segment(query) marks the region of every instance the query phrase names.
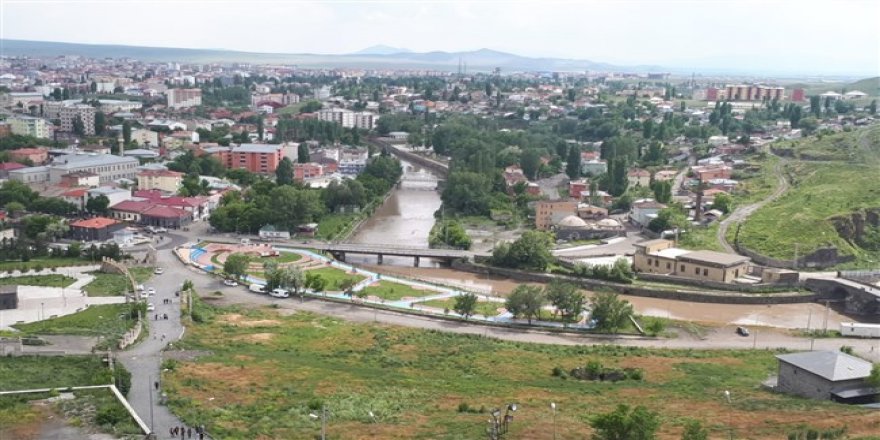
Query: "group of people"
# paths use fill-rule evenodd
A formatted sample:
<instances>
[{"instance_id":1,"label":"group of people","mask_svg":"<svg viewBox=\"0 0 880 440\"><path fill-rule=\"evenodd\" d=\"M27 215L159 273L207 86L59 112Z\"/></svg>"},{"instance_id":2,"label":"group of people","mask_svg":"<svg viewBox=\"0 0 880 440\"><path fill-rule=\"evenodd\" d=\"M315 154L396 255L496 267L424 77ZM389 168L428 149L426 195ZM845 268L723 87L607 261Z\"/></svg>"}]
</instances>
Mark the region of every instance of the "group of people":
<instances>
[{"instance_id":1,"label":"group of people","mask_svg":"<svg viewBox=\"0 0 880 440\"><path fill-rule=\"evenodd\" d=\"M163 304L172 304L172 300L167 298L165 299L163 299Z\"/></svg>"},{"instance_id":2,"label":"group of people","mask_svg":"<svg viewBox=\"0 0 880 440\"><path fill-rule=\"evenodd\" d=\"M168 314L155 314L154 316L154 320L160 320L160 319L164 320L168 320Z\"/></svg>"},{"instance_id":3,"label":"group of people","mask_svg":"<svg viewBox=\"0 0 880 440\"><path fill-rule=\"evenodd\" d=\"M205 438L205 434L204 425L196 427L195 429L190 427L180 426L175 426L169 429L171 436L175 438L179 435L181 439L189 439L193 438L193 432L195 432L199 440L203 440Z\"/></svg>"}]
</instances>

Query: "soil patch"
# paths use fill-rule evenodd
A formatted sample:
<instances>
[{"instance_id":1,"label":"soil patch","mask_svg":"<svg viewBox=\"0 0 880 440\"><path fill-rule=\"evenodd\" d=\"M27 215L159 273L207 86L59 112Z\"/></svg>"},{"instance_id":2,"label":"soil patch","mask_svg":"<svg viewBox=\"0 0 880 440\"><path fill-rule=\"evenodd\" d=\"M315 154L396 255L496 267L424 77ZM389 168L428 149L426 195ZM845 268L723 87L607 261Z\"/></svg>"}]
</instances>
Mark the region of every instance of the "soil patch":
<instances>
[{"instance_id":1,"label":"soil patch","mask_svg":"<svg viewBox=\"0 0 880 440\"><path fill-rule=\"evenodd\" d=\"M272 319L265 319L251 320L240 314L227 314L219 317L219 321L234 327L263 327L276 326L280 324L280 321Z\"/></svg>"}]
</instances>

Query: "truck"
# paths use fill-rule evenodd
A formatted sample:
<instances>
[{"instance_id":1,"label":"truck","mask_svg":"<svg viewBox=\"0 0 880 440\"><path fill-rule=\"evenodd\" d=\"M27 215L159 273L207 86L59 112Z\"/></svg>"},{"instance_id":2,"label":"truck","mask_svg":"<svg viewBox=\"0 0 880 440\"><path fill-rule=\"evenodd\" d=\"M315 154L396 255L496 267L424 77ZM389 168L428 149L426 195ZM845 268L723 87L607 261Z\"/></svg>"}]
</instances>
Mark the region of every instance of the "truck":
<instances>
[{"instance_id":1,"label":"truck","mask_svg":"<svg viewBox=\"0 0 880 440\"><path fill-rule=\"evenodd\" d=\"M256 284L250 284L249 286L249 290L256 293L266 293L265 291L265 287L264 285Z\"/></svg>"},{"instance_id":2,"label":"truck","mask_svg":"<svg viewBox=\"0 0 880 440\"><path fill-rule=\"evenodd\" d=\"M880 324L874 324L850 322L840 322L840 330L841 336L848 337L873 338L880 338Z\"/></svg>"}]
</instances>

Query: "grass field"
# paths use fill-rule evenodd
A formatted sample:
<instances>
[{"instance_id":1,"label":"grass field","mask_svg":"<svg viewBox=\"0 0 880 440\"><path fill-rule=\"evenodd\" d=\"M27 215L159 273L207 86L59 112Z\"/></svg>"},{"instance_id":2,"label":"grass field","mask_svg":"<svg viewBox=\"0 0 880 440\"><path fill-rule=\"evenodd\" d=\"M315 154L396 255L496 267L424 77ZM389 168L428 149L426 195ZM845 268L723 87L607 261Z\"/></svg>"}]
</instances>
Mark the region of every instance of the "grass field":
<instances>
[{"instance_id":1,"label":"grass field","mask_svg":"<svg viewBox=\"0 0 880 440\"><path fill-rule=\"evenodd\" d=\"M110 345L115 345L116 340L134 325L136 319L127 319L128 313L135 304L110 304L108 305L95 305L76 313L36 322L14 325L15 328L27 334L37 335L41 334L52 335L72 335L104 337L97 347L106 347Z\"/></svg>"},{"instance_id":2,"label":"grass field","mask_svg":"<svg viewBox=\"0 0 880 440\"><path fill-rule=\"evenodd\" d=\"M29 270L43 268L61 267L70 266L80 266L94 264L93 262L77 258L71 258L63 257L61 258L57 258L33 259L26 262L16 261L6 261L0 262L0 271Z\"/></svg>"},{"instance_id":3,"label":"grass field","mask_svg":"<svg viewBox=\"0 0 880 440\"><path fill-rule=\"evenodd\" d=\"M358 214L329 214L322 217L318 224L317 237L321 239L333 239L351 225L359 216Z\"/></svg>"},{"instance_id":4,"label":"grass field","mask_svg":"<svg viewBox=\"0 0 880 440\"><path fill-rule=\"evenodd\" d=\"M54 287L66 287L75 282L74 278L58 274L53 274L49 275L29 275L16 277L0 278L0 285L20 285L31 286Z\"/></svg>"},{"instance_id":5,"label":"grass field","mask_svg":"<svg viewBox=\"0 0 880 440\"><path fill-rule=\"evenodd\" d=\"M310 269L306 272L308 273L317 274L323 276L322 277L327 283L325 287L325 291L340 291L342 282L347 279L351 279L358 283L367 277L357 274L351 274L337 268L329 267L322 267L324 268Z\"/></svg>"},{"instance_id":6,"label":"grass field","mask_svg":"<svg viewBox=\"0 0 880 440\"><path fill-rule=\"evenodd\" d=\"M838 215L849 214L861 208L880 207L880 188L877 184L880 168L871 165L837 164L813 164L801 162L790 165L790 176L795 176L788 191L780 198L754 213L742 226L739 233L740 243L757 252L776 258L790 259L794 257L796 244L800 255L805 255L824 245L834 245L843 254L856 256L861 263L876 266L877 256L852 245L839 236L829 218Z\"/></svg>"},{"instance_id":7,"label":"grass field","mask_svg":"<svg viewBox=\"0 0 880 440\"><path fill-rule=\"evenodd\" d=\"M719 226L717 221L704 228L693 228L686 233L681 234L679 239L678 246L685 249L702 250L711 250L720 252L724 251L717 239L717 233Z\"/></svg>"},{"instance_id":8,"label":"grass field","mask_svg":"<svg viewBox=\"0 0 880 440\"><path fill-rule=\"evenodd\" d=\"M504 307L504 303L498 302L482 301L478 301L476 307L475 314L490 317L499 315L498 309ZM454 298L435 300L418 303L420 305L437 308L443 310L450 309L448 310L453 310L455 302Z\"/></svg>"},{"instance_id":9,"label":"grass field","mask_svg":"<svg viewBox=\"0 0 880 440\"><path fill-rule=\"evenodd\" d=\"M122 296L130 288L128 278L121 274L94 272L91 274L95 276L95 280L85 286L84 289L88 296ZM152 278L154 269L151 267L136 267L128 269L138 284L142 284Z\"/></svg>"},{"instance_id":10,"label":"grass field","mask_svg":"<svg viewBox=\"0 0 880 440\"><path fill-rule=\"evenodd\" d=\"M430 290L416 289L408 285L387 281L380 281L375 285L368 286L364 290L367 295L374 296L387 300L399 300L408 297L417 298L437 294L437 292Z\"/></svg>"},{"instance_id":11,"label":"grass field","mask_svg":"<svg viewBox=\"0 0 880 440\"><path fill-rule=\"evenodd\" d=\"M70 425L96 427L103 432L116 435L140 434L140 430L108 389L74 391L75 399L64 401L52 406L53 411L31 405L30 401L50 397L51 393L42 393L4 396L0 397L0 438L32 438L30 434L36 431L45 419L56 414L64 414ZM107 365L97 356L29 357L0 357L0 390L13 390L43 388L54 388L61 390L71 386L103 385L111 383L113 377ZM129 377L125 371L117 370L119 376ZM103 424L95 420L100 413Z\"/></svg>"},{"instance_id":12,"label":"grass field","mask_svg":"<svg viewBox=\"0 0 880 440\"><path fill-rule=\"evenodd\" d=\"M480 337L376 325L349 323L305 313L282 316L270 310L215 309L212 321L189 327L182 347L211 353L190 362L169 362L163 378L171 409L188 424L204 423L217 438L236 439L269 438L313 438L320 428L308 415L326 405L331 414L327 437L342 439L473 439L485 437L487 410L514 402L520 405L508 436L513 439L549 439L553 424L548 404L556 402L559 438L580 439L589 437L588 418L622 403L643 404L662 415L661 439L678 439L687 420L698 419L710 429L710 438L726 438L731 427L736 438L784 439L789 429L806 423L820 428L848 425L850 435L876 433L880 426L876 413L859 408L784 396L762 390L758 384L775 370L774 351L734 351L654 350L608 346L556 346L506 342ZM555 366L567 371L599 359L605 366L643 368L645 380L610 383L567 380L551 375ZM733 397L730 405L723 400L723 391L728 389Z\"/></svg>"},{"instance_id":13,"label":"grass field","mask_svg":"<svg viewBox=\"0 0 880 440\"><path fill-rule=\"evenodd\" d=\"M734 192L732 193L735 205L742 205L757 202L766 198L776 189L779 183L778 177L775 171L776 166L781 159L772 155L763 154L758 156L749 162L750 165L745 170L737 170L732 177L741 182Z\"/></svg>"}]
</instances>

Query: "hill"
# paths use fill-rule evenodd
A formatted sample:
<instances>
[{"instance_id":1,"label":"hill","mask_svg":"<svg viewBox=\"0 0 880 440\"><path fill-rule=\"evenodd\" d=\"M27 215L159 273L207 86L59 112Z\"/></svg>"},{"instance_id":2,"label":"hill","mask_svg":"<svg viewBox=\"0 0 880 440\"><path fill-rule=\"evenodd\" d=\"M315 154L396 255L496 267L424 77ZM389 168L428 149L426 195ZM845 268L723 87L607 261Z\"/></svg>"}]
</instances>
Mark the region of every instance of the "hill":
<instances>
[{"instance_id":1,"label":"hill","mask_svg":"<svg viewBox=\"0 0 880 440\"><path fill-rule=\"evenodd\" d=\"M858 90L866 93L871 96L880 96L880 77L871 77L873 78L868 78L846 85L848 91Z\"/></svg>"},{"instance_id":2,"label":"hill","mask_svg":"<svg viewBox=\"0 0 880 440\"><path fill-rule=\"evenodd\" d=\"M413 51L403 48L397 48L389 46L383 45L374 45L352 53L352 55L385 55L401 53L410 53Z\"/></svg>"},{"instance_id":3,"label":"hill","mask_svg":"<svg viewBox=\"0 0 880 440\"><path fill-rule=\"evenodd\" d=\"M133 58L145 61L172 61L201 63L222 62L279 63L318 68L384 68L425 69L454 71L458 69L459 60L467 64L468 71L490 71L497 67L507 71L552 71L623 70L637 72L668 71L669 69L656 66L619 66L586 60L551 58L534 58L486 49L458 52L447 52L437 51L420 53L410 52L389 53L400 49L383 46L374 46L352 54L310 54L264 53L209 49L198 49L111 45L101 45L1 39L5 56L15 56L50 57L64 55L76 55L94 58Z\"/></svg>"}]
</instances>

